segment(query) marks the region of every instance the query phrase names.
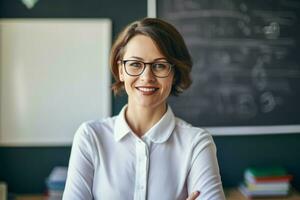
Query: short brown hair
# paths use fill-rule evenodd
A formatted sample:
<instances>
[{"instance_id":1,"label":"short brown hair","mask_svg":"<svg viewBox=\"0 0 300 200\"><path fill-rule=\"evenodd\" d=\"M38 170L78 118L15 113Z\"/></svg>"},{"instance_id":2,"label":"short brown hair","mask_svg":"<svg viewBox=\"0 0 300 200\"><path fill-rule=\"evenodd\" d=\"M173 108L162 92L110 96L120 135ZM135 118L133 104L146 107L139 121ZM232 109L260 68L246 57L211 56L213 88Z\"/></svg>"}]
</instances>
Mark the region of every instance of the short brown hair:
<instances>
[{"instance_id":1,"label":"short brown hair","mask_svg":"<svg viewBox=\"0 0 300 200\"><path fill-rule=\"evenodd\" d=\"M114 77L115 81L112 86L115 95L120 93L120 92L124 87L124 83L120 81L118 69L118 61L122 60L124 53L124 49L130 39L137 35L144 35L150 37L155 43L158 48L161 52L167 59L170 63L174 64L174 83L171 90L171 94L176 95L182 92L190 86L192 81L191 80L190 74L192 67L192 60L184 41L182 37L179 33L174 26L160 19L156 18L146 18L134 22L130 24L119 34L112 47L110 57L110 65L112 73Z\"/></svg>"}]
</instances>

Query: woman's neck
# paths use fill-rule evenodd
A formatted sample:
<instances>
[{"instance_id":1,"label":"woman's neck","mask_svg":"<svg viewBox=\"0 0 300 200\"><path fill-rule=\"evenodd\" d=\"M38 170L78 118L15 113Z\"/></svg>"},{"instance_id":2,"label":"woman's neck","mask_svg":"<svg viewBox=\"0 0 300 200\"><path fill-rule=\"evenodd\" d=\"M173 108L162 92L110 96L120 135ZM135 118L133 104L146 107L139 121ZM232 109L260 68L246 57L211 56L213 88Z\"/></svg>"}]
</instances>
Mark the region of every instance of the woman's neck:
<instances>
[{"instance_id":1,"label":"woman's neck","mask_svg":"<svg viewBox=\"0 0 300 200\"><path fill-rule=\"evenodd\" d=\"M145 107L141 106L137 106L128 104L128 106L126 112L125 111L126 120L129 126L132 130L137 136L141 137L158 122L165 113L167 110L167 105L165 104L161 105L160 107L154 108Z\"/></svg>"}]
</instances>

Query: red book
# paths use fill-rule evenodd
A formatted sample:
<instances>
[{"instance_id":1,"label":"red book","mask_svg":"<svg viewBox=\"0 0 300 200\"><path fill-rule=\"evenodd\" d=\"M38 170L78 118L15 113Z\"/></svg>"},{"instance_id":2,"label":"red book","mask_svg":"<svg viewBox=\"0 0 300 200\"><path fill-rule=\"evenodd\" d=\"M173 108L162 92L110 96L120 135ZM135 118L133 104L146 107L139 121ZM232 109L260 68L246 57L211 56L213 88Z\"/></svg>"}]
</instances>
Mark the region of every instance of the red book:
<instances>
[{"instance_id":1,"label":"red book","mask_svg":"<svg viewBox=\"0 0 300 200\"><path fill-rule=\"evenodd\" d=\"M286 175L282 176L265 176L257 177L253 177L256 183L257 182L288 182L292 180L293 176L291 175Z\"/></svg>"}]
</instances>

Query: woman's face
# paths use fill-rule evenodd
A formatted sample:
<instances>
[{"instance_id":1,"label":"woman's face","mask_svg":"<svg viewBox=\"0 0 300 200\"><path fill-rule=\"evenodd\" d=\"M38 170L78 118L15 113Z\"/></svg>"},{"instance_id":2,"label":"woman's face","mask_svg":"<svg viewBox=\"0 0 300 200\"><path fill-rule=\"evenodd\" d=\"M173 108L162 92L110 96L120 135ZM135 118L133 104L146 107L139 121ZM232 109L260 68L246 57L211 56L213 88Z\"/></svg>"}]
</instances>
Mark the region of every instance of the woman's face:
<instances>
[{"instance_id":1,"label":"woman's face","mask_svg":"<svg viewBox=\"0 0 300 200\"><path fill-rule=\"evenodd\" d=\"M174 76L173 69L166 78L159 78L155 76L151 70L150 65L148 64L142 74L138 76L131 76L126 73L125 69L123 64L119 64L119 72L120 80L124 82L125 89L128 95L128 102L129 106L140 106L154 109L155 108L164 109L166 101L171 91ZM136 35L126 44L123 60L135 60L145 62L165 62L167 61L164 55L162 55L151 38L143 35Z\"/></svg>"}]
</instances>

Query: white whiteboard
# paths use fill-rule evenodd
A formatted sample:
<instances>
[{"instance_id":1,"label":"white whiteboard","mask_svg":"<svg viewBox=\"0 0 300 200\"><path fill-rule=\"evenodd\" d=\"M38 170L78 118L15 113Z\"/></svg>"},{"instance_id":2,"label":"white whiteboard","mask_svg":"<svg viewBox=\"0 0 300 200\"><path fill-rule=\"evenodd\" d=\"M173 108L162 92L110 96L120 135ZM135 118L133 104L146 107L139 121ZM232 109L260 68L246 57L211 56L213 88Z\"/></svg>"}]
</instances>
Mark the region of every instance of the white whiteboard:
<instances>
[{"instance_id":1,"label":"white whiteboard","mask_svg":"<svg viewBox=\"0 0 300 200\"><path fill-rule=\"evenodd\" d=\"M3 19L0 22L0 145L11 146L45 146L70 145L76 130L82 122L94 119L99 119L110 116L111 112L110 72L108 63L109 51L111 43L111 21L107 19L25 19L18 20Z\"/></svg>"}]
</instances>

